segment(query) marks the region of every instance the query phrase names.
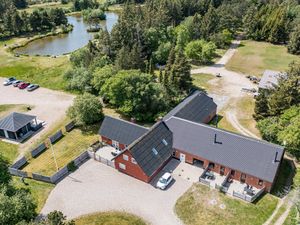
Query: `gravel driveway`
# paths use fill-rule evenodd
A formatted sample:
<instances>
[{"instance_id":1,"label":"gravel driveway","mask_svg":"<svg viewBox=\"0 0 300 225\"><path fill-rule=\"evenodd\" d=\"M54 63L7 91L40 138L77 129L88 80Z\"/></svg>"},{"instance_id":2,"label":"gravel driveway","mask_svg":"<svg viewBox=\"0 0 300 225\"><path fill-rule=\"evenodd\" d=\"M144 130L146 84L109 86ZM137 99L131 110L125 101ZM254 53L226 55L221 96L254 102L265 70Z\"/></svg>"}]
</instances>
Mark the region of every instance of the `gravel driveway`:
<instances>
[{"instance_id":1,"label":"gravel driveway","mask_svg":"<svg viewBox=\"0 0 300 225\"><path fill-rule=\"evenodd\" d=\"M74 96L72 95L57 91L55 91L43 88L40 88L32 92L29 92L25 90L20 90L12 86L3 86L2 84L5 79L0 77L0 104L21 104L34 106L34 108L27 113L37 116L37 119L40 120L45 121L46 125L44 129L29 139L29 141L25 142L25 146L31 143L35 140L39 138L41 134L47 132L56 122L61 120L65 117L65 113L68 107L72 104Z\"/></svg>"},{"instance_id":2,"label":"gravel driveway","mask_svg":"<svg viewBox=\"0 0 300 225\"><path fill-rule=\"evenodd\" d=\"M54 210L59 210L66 214L69 219L95 212L113 210L125 211L139 216L154 225L176 225L182 224L173 211L176 201L193 183L174 175L175 181L166 191L159 190L150 185L122 173L112 168L91 159L81 166L78 170L67 177L58 184L51 193L41 213L46 214Z\"/></svg>"}]
</instances>

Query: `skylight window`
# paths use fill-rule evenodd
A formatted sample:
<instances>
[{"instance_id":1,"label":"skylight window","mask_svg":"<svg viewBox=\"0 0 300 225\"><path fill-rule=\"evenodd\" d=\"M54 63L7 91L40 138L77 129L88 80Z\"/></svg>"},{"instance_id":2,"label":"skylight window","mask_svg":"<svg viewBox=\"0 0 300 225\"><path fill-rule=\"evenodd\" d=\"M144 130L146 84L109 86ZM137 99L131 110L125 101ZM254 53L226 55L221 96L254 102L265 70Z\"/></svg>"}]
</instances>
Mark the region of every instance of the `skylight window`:
<instances>
[{"instance_id":1,"label":"skylight window","mask_svg":"<svg viewBox=\"0 0 300 225\"><path fill-rule=\"evenodd\" d=\"M156 149L154 148L152 148L152 153L153 151L154 155L157 155L158 153Z\"/></svg>"},{"instance_id":2,"label":"skylight window","mask_svg":"<svg viewBox=\"0 0 300 225\"><path fill-rule=\"evenodd\" d=\"M164 139L162 139L162 141L166 147L168 144L168 142Z\"/></svg>"}]
</instances>

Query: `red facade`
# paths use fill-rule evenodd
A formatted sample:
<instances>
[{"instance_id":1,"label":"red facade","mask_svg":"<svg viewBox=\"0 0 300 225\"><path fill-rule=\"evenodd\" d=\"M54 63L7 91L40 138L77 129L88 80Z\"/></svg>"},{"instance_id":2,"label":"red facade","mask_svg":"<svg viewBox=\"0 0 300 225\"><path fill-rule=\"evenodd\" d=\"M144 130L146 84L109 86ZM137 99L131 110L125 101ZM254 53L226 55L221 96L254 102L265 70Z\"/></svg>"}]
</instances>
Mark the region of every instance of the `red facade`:
<instances>
[{"instance_id":1,"label":"red facade","mask_svg":"<svg viewBox=\"0 0 300 225\"><path fill-rule=\"evenodd\" d=\"M110 139L106 137L102 136L100 136L100 141L102 141L102 142L107 144L108 145L112 146L113 145L113 141ZM117 147L121 150L124 150L126 147L126 145L122 143L119 143L118 141L118 146L120 147Z\"/></svg>"}]
</instances>

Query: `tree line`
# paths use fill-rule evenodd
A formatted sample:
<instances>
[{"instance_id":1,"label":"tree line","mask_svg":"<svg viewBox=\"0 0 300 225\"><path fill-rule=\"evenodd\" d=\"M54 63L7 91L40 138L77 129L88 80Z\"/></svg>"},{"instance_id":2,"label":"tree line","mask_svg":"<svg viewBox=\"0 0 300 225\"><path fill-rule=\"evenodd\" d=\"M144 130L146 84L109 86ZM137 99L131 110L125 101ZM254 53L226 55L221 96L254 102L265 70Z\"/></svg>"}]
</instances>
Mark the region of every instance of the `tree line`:
<instances>
[{"instance_id":1,"label":"tree line","mask_svg":"<svg viewBox=\"0 0 300 225\"><path fill-rule=\"evenodd\" d=\"M23 34L32 32L36 32L47 31L55 28L58 26L66 26L68 23L66 16L63 10L58 8L51 9L47 10L41 9L36 10L29 14L25 11L19 12L15 6L14 6L10 0L4 0L0 2L0 11L2 15L0 21L0 38L4 38L13 36L17 36Z\"/></svg>"},{"instance_id":2,"label":"tree line","mask_svg":"<svg viewBox=\"0 0 300 225\"><path fill-rule=\"evenodd\" d=\"M255 113L254 118L258 121L257 125L262 135L263 139L277 144L284 145L289 153L299 158L300 156L300 64L298 63L291 64L290 69L279 78L278 85L274 85L272 89L261 89L255 103Z\"/></svg>"}]
</instances>

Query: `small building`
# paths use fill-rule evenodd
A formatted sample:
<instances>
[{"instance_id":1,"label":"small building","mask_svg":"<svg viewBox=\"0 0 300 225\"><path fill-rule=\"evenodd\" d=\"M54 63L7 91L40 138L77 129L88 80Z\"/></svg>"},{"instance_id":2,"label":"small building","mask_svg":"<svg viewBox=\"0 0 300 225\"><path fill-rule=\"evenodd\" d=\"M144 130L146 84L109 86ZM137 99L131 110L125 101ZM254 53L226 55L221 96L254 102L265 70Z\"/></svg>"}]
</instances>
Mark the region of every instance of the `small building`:
<instances>
[{"instance_id":1,"label":"small building","mask_svg":"<svg viewBox=\"0 0 300 225\"><path fill-rule=\"evenodd\" d=\"M35 116L30 115L21 113L14 112L0 120L0 138L4 138L7 139L21 142L32 134L34 129L38 124Z\"/></svg>"},{"instance_id":2,"label":"small building","mask_svg":"<svg viewBox=\"0 0 300 225\"><path fill-rule=\"evenodd\" d=\"M123 120L107 116L105 116L105 117L100 128L99 133L101 141L118 149L124 150L122 149L124 149L144 134L148 131L148 129L142 126Z\"/></svg>"},{"instance_id":3,"label":"small building","mask_svg":"<svg viewBox=\"0 0 300 225\"><path fill-rule=\"evenodd\" d=\"M206 123L208 123L216 116L217 106L213 99L202 92L197 90L198 91L195 91L186 98L174 108L166 115L165 115L163 119L167 120L173 116L188 120L195 122Z\"/></svg>"},{"instance_id":4,"label":"small building","mask_svg":"<svg viewBox=\"0 0 300 225\"><path fill-rule=\"evenodd\" d=\"M172 133L163 121L157 123L143 135L139 138L120 154L115 158L115 166L119 171L143 181L149 183L155 175L157 175L160 171L172 157L173 151L173 137Z\"/></svg>"},{"instance_id":5,"label":"small building","mask_svg":"<svg viewBox=\"0 0 300 225\"><path fill-rule=\"evenodd\" d=\"M278 169L284 154L284 148L281 146L237 134L203 124L193 122L176 117L172 117L165 122L173 134L173 147L175 152L174 156L184 162L192 164L196 164L204 169L208 168L212 171L222 175L230 175L232 179L242 182L260 189L264 187L267 192L271 190L277 175Z\"/></svg>"},{"instance_id":6,"label":"small building","mask_svg":"<svg viewBox=\"0 0 300 225\"><path fill-rule=\"evenodd\" d=\"M286 75L286 73L284 73L277 71L269 70L265 70L261 79L259 82L259 86L258 84L259 89L269 89L273 88L278 85L278 79L281 77L285 77Z\"/></svg>"}]
</instances>

